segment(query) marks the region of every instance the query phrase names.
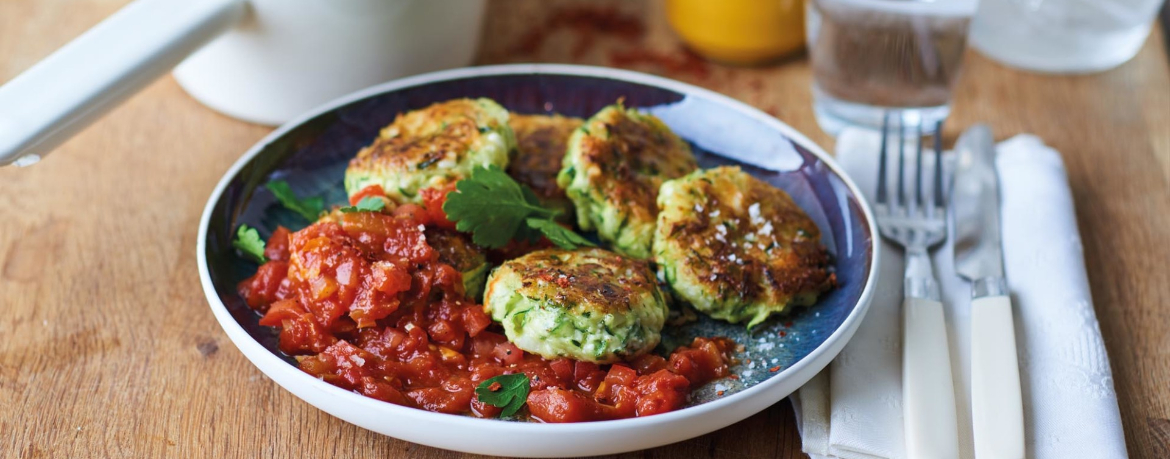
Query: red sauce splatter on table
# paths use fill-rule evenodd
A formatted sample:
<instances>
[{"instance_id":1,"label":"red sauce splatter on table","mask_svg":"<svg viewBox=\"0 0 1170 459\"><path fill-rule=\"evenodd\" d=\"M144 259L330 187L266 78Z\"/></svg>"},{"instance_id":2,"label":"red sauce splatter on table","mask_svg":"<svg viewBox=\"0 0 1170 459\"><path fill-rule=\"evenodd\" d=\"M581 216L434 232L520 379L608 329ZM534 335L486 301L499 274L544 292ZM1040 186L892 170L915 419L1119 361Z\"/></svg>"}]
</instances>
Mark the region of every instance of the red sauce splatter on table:
<instances>
[{"instance_id":1,"label":"red sauce splatter on table","mask_svg":"<svg viewBox=\"0 0 1170 459\"><path fill-rule=\"evenodd\" d=\"M547 38L554 32L565 29L572 30L578 33L579 37L572 50L572 58L580 58L593 46L598 34L613 36L629 41L637 39L644 35L645 27L640 17L623 14L614 6L603 7L575 6L555 10L542 22L526 32L510 51L515 54L530 55L536 53Z\"/></svg>"},{"instance_id":2,"label":"red sauce splatter on table","mask_svg":"<svg viewBox=\"0 0 1170 459\"><path fill-rule=\"evenodd\" d=\"M666 73L671 74L683 74L699 79L705 79L710 75L711 69L710 63L693 52L685 48L679 48L673 52L664 52L641 48L634 48L626 50L612 52L609 58L611 65L618 67L629 67L639 65L647 65L656 66Z\"/></svg>"}]
</instances>

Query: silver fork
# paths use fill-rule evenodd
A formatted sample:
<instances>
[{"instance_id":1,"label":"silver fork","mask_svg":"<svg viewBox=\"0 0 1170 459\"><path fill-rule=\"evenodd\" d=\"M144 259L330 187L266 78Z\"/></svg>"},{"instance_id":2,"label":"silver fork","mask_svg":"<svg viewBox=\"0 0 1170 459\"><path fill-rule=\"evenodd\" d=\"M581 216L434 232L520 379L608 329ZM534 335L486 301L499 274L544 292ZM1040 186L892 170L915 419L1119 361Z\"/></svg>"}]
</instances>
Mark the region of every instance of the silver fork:
<instances>
[{"instance_id":1,"label":"silver fork","mask_svg":"<svg viewBox=\"0 0 1170 459\"><path fill-rule=\"evenodd\" d=\"M903 322L903 402L905 437L908 457L912 459L958 459L957 420L947 334L939 286L934 275L929 253L946 239L946 213L941 170L941 121L934 128L935 159L931 191L924 194L923 156L923 130L920 122L914 124L912 131L917 137L914 161L914 179L912 195L908 195L906 147L907 127L901 112L887 112L883 121L875 211L881 235L904 248L905 255ZM897 174L895 180L890 180L887 171L889 143L891 135L890 116L897 119Z\"/></svg>"}]
</instances>

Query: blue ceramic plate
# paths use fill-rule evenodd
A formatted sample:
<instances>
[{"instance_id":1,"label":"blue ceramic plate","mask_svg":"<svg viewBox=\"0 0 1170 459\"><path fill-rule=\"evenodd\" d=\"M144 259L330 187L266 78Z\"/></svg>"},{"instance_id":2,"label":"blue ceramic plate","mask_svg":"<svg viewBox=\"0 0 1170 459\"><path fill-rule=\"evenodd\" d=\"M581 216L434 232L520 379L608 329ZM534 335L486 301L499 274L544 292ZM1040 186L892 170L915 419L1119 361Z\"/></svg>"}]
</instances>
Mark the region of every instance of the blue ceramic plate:
<instances>
[{"instance_id":1,"label":"blue ceramic plate","mask_svg":"<svg viewBox=\"0 0 1170 459\"><path fill-rule=\"evenodd\" d=\"M722 95L674 81L638 73L602 68L556 65L510 65L439 72L386 83L335 101L281 127L251 149L229 170L211 196L201 220L198 254L203 285L211 307L228 336L254 364L279 384L324 411L371 430L410 441L459 451L512 456L569 456L613 453L662 445L707 433L748 417L787 396L827 365L852 335L868 308L877 266L872 215L853 184L827 154L801 134L776 119ZM788 192L822 229L824 243L832 253L839 286L813 306L771 320L753 330L707 318L665 331L662 349L669 350L698 336L727 336L746 346L733 370L740 378L715 381L696 391L688 408L662 415L615 421L560 425L510 422L432 413L381 402L330 385L299 371L292 360L277 351L277 330L257 325L258 316L237 296L235 285L255 271L256 265L240 260L231 246L233 231L240 223L255 227L266 237L279 224L296 230L309 223L282 208L262 185L272 179L286 180L300 196L322 195L330 205L346 203L342 180L346 163L400 112L421 108L435 102L464 97L489 97L516 113L554 113L586 117L621 98L625 104L655 114L693 146L702 167L734 164Z\"/></svg>"}]
</instances>

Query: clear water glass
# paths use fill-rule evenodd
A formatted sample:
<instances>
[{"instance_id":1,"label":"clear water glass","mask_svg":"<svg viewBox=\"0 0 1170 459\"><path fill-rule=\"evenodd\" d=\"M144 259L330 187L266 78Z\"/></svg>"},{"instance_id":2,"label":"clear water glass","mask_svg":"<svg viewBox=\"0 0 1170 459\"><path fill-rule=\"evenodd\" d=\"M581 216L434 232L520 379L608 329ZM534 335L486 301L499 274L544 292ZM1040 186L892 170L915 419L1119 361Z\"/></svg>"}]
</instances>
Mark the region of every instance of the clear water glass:
<instances>
[{"instance_id":1,"label":"clear water glass","mask_svg":"<svg viewBox=\"0 0 1170 459\"><path fill-rule=\"evenodd\" d=\"M968 29L976 8L976 0L806 0L808 45L813 77L814 109L819 125L827 132L835 136L848 125L880 129L888 112L899 114L903 125L910 129L916 126L931 126L947 117L950 111L951 94L959 73L967 41Z\"/></svg>"},{"instance_id":2,"label":"clear water glass","mask_svg":"<svg viewBox=\"0 0 1170 459\"><path fill-rule=\"evenodd\" d=\"M1137 54L1149 34L1159 7L1165 0L981 0L971 33L972 45L982 53L1013 67L1035 71L1059 73L1083 73L1107 70L1127 61Z\"/></svg>"}]
</instances>

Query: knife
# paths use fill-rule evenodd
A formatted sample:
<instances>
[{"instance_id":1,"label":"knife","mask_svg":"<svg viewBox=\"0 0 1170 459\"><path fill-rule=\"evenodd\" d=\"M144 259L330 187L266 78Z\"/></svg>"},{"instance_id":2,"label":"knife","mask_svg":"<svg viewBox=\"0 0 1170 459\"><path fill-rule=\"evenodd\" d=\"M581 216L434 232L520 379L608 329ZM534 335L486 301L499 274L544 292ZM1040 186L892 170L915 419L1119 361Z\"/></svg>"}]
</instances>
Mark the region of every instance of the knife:
<instances>
[{"instance_id":1,"label":"knife","mask_svg":"<svg viewBox=\"0 0 1170 459\"><path fill-rule=\"evenodd\" d=\"M996 172L994 139L989 127L981 124L969 128L956 142L957 162L952 197L955 221L954 255L956 272L971 282L971 374L972 420L976 459L1023 459L1025 454L1022 402L1011 301L1004 274L1001 239L998 177Z\"/></svg>"}]
</instances>

